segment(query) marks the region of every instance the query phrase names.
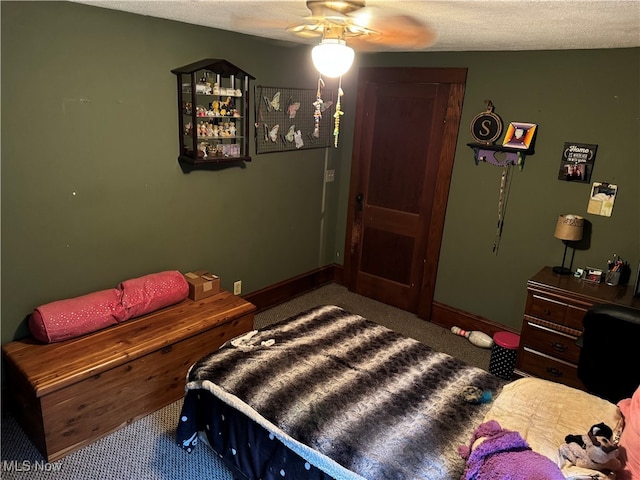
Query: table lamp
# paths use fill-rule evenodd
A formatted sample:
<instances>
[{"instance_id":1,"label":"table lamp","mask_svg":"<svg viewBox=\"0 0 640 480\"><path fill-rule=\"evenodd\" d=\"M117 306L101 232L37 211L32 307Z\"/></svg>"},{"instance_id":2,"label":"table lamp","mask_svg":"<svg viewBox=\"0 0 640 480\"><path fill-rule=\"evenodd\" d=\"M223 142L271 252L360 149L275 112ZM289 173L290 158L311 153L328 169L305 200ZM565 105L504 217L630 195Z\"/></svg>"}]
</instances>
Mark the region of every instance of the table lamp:
<instances>
[{"instance_id":1,"label":"table lamp","mask_svg":"<svg viewBox=\"0 0 640 480\"><path fill-rule=\"evenodd\" d=\"M582 240L584 219L578 215L568 214L563 214L558 217L554 235L556 238L560 239L565 243L565 247L561 266L556 266L552 269L554 273L561 275L567 275L572 273L571 269L565 267L565 262L567 250L568 242L573 241L577 241Z\"/></svg>"}]
</instances>

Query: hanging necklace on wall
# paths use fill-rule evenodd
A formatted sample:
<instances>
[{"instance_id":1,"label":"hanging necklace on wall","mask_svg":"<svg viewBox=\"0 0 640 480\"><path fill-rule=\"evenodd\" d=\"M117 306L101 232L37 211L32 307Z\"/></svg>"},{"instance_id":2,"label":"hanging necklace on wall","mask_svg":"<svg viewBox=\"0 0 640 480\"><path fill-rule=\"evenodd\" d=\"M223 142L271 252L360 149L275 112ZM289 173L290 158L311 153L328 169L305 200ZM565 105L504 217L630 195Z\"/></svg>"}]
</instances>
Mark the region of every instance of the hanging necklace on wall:
<instances>
[{"instance_id":1,"label":"hanging necklace on wall","mask_svg":"<svg viewBox=\"0 0 640 480\"><path fill-rule=\"evenodd\" d=\"M341 109L341 98L344 94L344 93L341 87L341 82L342 78L340 75L338 90L336 107L334 115L334 133L333 131L334 139L334 147L337 148L338 144L340 117L344 113Z\"/></svg>"},{"instance_id":2,"label":"hanging necklace on wall","mask_svg":"<svg viewBox=\"0 0 640 480\"><path fill-rule=\"evenodd\" d=\"M511 176L513 165L504 165L502 173L499 193L498 208L498 215L495 239L494 238L493 251L494 255L497 255L502 234L504 223L511 182Z\"/></svg>"}]
</instances>

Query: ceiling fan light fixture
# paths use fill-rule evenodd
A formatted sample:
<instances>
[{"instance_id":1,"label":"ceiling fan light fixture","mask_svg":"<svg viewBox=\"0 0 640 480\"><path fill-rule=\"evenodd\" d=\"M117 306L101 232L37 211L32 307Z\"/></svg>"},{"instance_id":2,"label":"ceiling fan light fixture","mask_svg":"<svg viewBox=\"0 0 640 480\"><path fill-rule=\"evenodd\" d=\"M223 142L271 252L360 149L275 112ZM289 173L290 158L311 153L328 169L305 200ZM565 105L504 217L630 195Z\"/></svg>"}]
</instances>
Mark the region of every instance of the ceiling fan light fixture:
<instances>
[{"instance_id":1,"label":"ceiling fan light fixture","mask_svg":"<svg viewBox=\"0 0 640 480\"><path fill-rule=\"evenodd\" d=\"M353 63L355 54L353 49L347 46L345 41L341 39L331 38L324 38L319 45L315 46L312 50L312 60L315 67L322 75L331 78L339 77L348 71Z\"/></svg>"}]
</instances>

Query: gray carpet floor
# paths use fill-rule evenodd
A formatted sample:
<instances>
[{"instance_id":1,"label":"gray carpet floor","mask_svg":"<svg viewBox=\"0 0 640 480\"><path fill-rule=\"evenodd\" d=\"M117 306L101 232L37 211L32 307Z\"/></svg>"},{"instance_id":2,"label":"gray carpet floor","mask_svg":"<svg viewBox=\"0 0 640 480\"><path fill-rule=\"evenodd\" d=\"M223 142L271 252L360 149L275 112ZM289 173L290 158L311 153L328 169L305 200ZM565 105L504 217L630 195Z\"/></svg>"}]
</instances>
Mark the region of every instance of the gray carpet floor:
<instances>
[{"instance_id":1,"label":"gray carpet floor","mask_svg":"<svg viewBox=\"0 0 640 480\"><path fill-rule=\"evenodd\" d=\"M12 416L3 410L2 423L0 479L63 480L125 479L144 480L185 479L232 480L232 476L213 453L202 446L189 455L175 444L174 435L182 401L178 401L92 444L53 463L47 463L26 436ZM429 322L419 319L415 315L355 294L336 284L330 284L255 315L255 327L259 328L318 305L336 305L427 344L437 350L447 353L486 370L490 360L490 351L473 346L467 340Z\"/></svg>"}]
</instances>

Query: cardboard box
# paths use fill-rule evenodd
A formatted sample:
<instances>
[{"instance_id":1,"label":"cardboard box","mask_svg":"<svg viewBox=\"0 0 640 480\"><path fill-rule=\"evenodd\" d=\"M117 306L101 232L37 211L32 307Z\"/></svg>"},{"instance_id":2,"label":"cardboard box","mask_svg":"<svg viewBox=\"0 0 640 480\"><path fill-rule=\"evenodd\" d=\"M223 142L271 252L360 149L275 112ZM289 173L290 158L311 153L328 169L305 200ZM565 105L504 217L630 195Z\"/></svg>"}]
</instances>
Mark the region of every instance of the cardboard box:
<instances>
[{"instance_id":1,"label":"cardboard box","mask_svg":"<svg viewBox=\"0 0 640 480\"><path fill-rule=\"evenodd\" d=\"M199 270L194 272L189 272L184 275L189 285L189 298L195 301L214 295L220 292L220 281L219 277L205 270Z\"/></svg>"}]
</instances>

